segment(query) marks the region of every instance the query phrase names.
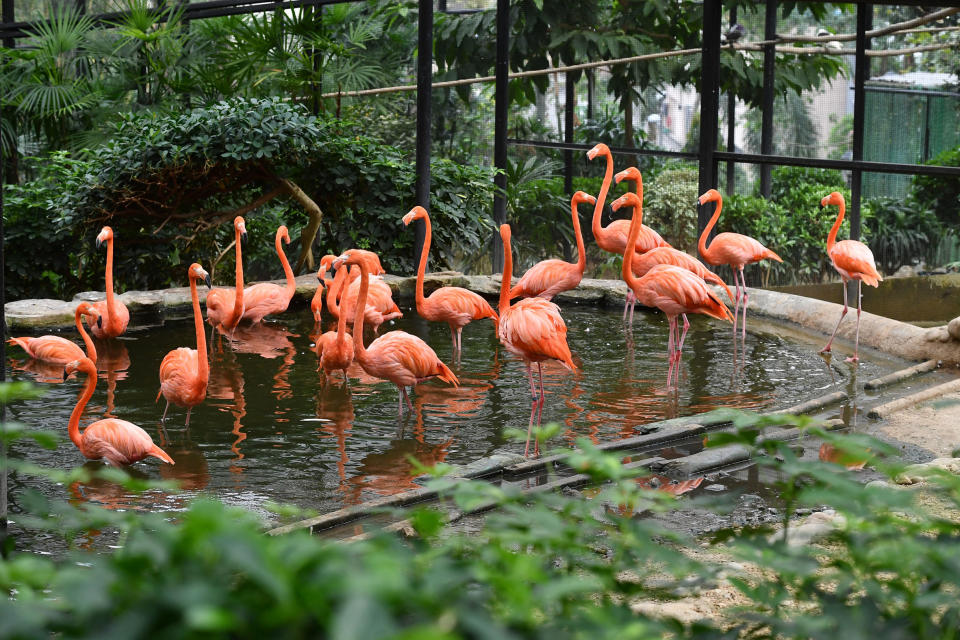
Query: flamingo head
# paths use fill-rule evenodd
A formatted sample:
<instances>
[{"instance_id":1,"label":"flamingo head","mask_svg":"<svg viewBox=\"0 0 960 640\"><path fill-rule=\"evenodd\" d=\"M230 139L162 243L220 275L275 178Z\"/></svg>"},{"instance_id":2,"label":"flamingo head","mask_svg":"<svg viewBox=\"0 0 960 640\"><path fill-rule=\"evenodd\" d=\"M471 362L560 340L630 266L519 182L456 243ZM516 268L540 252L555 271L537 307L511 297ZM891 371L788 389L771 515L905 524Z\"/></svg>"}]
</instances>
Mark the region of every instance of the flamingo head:
<instances>
[{"instance_id":1,"label":"flamingo head","mask_svg":"<svg viewBox=\"0 0 960 640\"><path fill-rule=\"evenodd\" d=\"M71 362L66 365L64 369L64 381L71 374L81 370L86 372L96 374L96 367L92 361L88 358L83 358Z\"/></svg>"},{"instance_id":2,"label":"flamingo head","mask_svg":"<svg viewBox=\"0 0 960 640\"><path fill-rule=\"evenodd\" d=\"M112 240L114 236L112 228L108 226L104 226L101 231L96 238L96 245L98 249L104 243Z\"/></svg>"},{"instance_id":3,"label":"flamingo head","mask_svg":"<svg viewBox=\"0 0 960 640\"><path fill-rule=\"evenodd\" d=\"M698 207L703 205L709 202L716 202L721 200L721 196L719 192L715 189L710 189L707 191L698 198L697 205Z\"/></svg>"},{"instance_id":4,"label":"flamingo head","mask_svg":"<svg viewBox=\"0 0 960 640\"><path fill-rule=\"evenodd\" d=\"M290 239L287 227L284 225L280 225L277 230L277 237L283 239L286 245L290 243Z\"/></svg>"},{"instance_id":5,"label":"flamingo head","mask_svg":"<svg viewBox=\"0 0 960 640\"><path fill-rule=\"evenodd\" d=\"M572 203L574 207L582 203L595 204L597 199L593 196L582 191L577 191L572 198Z\"/></svg>"},{"instance_id":6,"label":"flamingo head","mask_svg":"<svg viewBox=\"0 0 960 640\"><path fill-rule=\"evenodd\" d=\"M374 252L362 249L358 249L354 248L349 251L358 262L350 263L353 264L357 264L361 259L366 265L370 274L371 275L381 275L386 273L385 269L383 268L378 255Z\"/></svg>"},{"instance_id":7,"label":"flamingo head","mask_svg":"<svg viewBox=\"0 0 960 640\"><path fill-rule=\"evenodd\" d=\"M511 238L511 229L509 224L502 224L499 229L502 240L509 242Z\"/></svg>"},{"instance_id":8,"label":"flamingo head","mask_svg":"<svg viewBox=\"0 0 960 640\"><path fill-rule=\"evenodd\" d=\"M242 243L245 242L247 237L247 233L245 225L245 219L241 216L237 216L234 221L234 225L235 229L240 235Z\"/></svg>"},{"instance_id":9,"label":"flamingo head","mask_svg":"<svg viewBox=\"0 0 960 640\"><path fill-rule=\"evenodd\" d=\"M204 270L199 263L192 263L188 270L188 277L199 280L203 280L208 287L208 289L212 288L211 280L208 272Z\"/></svg>"},{"instance_id":10,"label":"flamingo head","mask_svg":"<svg viewBox=\"0 0 960 640\"><path fill-rule=\"evenodd\" d=\"M636 207L641 205L640 200L636 193L631 192L627 192L615 200L611 204L611 208L615 211L624 206L629 206Z\"/></svg>"},{"instance_id":11,"label":"flamingo head","mask_svg":"<svg viewBox=\"0 0 960 640\"><path fill-rule=\"evenodd\" d=\"M412 208L408 213L403 216L402 220L405 226L410 224L414 220L427 218L429 213L421 206L418 205Z\"/></svg>"},{"instance_id":12,"label":"flamingo head","mask_svg":"<svg viewBox=\"0 0 960 640\"><path fill-rule=\"evenodd\" d=\"M834 205L841 206L845 205L845 201L843 195L836 191L835 191L821 199L820 204L820 210L829 205Z\"/></svg>"},{"instance_id":13,"label":"flamingo head","mask_svg":"<svg viewBox=\"0 0 960 640\"><path fill-rule=\"evenodd\" d=\"M76 308L75 313L86 317L88 326L92 326L95 318L98 327L102 327L102 322L100 314L96 307L92 304L88 302L80 302Z\"/></svg>"},{"instance_id":14,"label":"flamingo head","mask_svg":"<svg viewBox=\"0 0 960 640\"><path fill-rule=\"evenodd\" d=\"M625 179L635 182L642 183L642 177L638 168L631 166L615 174L614 178L616 183L618 184Z\"/></svg>"},{"instance_id":15,"label":"flamingo head","mask_svg":"<svg viewBox=\"0 0 960 640\"><path fill-rule=\"evenodd\" d=\"M610 151L607 145L603 143L599 143L587 152L587 156L589 160L593 160L599 155L610 156Z\"/></svg>"}]
</instances>

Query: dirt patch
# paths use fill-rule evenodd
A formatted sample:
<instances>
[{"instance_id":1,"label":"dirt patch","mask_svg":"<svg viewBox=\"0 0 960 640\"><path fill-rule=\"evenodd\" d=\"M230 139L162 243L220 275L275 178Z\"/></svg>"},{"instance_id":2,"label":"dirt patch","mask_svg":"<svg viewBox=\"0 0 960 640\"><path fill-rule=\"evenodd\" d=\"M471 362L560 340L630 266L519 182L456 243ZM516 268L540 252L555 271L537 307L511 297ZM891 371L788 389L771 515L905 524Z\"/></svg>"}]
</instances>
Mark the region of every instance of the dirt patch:
<instances>
[{"instance_id":1,"label":"dirt patch","mask_svg":"<svg viewBox=\"0 0 960 640\"><path fill-rule=\"evenodd\" d=\"M929 451L933 458L944 457L951 457L952 452L960 446L960 393L953 393L929 402L894 414L881 422L862 425L857 430L893 443L909 444Z\"/></svg>"}]
</instances>

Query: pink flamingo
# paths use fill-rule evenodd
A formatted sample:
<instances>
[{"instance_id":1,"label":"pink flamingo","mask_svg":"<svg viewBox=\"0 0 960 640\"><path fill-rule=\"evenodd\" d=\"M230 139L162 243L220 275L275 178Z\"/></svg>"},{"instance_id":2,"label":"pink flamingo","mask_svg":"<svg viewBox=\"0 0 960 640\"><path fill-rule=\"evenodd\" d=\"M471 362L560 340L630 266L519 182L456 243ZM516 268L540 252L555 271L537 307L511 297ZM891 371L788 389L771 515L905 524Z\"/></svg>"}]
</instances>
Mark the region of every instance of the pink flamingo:
<instances>
[{"instance_id":1,"label":"pink flamingo","mask_svg":"<svg viewBox=\"0 0 960 640\"><path fill-rule=\"evenodd\" d=\"M742 298L743 317L742 324L742 336L745 340L746 317L748 302L748 294L744 274L745 265L769 258L782 263L781 258L774 252L768 249L755 239L741 234L726 232L720 233L713 239L708 250L707 239L720 215L722 207L722 197L716 189L710 189L698 198L698 207L708 202L716 202L716 207L713 215L699 238L698 249L705 262L712 265L728 265L733 271L735 279L735 292L733 322L734 333L736 333L738 310Z\"/></svg>"},{"instance_id":2,"label":"pink flamingo","mask_svg":"<svg viewBox=\"0 0 960 640\"><path fill-rule=\"evenodd\" d=\"M585 248L580 226L577 205L581 203L595 204L596 198L581 191L576 191L571 200L572 219L577 243L578 259L576 263L568 263L559 259L552 259L541 261L526 271L517 284L509 293L511 299L518 297L539 297L549 301L558 293L576 288L582 279L586 263Z\"/></svg>"},{"instance_id":3,"label":"pink flamingo","mask_svg":"<svg viewBox=\"0 0 960 640\"><path fill-rule=\"evenodd\" d=\"M38 337L17 337L6 340L10 344L19 345L31 358L49 363L63 365L85 357L83 350L73 342L62 337L53 335L45 335ZM86 350L86 357L90 358L92 362L97 362L97 352L92 340L84 329L81 318L85 316L89 325L93 326L93 317L99 324L102 318L94 305L88 302L80 302L75 309L75 325L83 340Z\"/></svg>"},{"instance_id":4,"label":"pink flamingo","mask_svg":"<svg viewBox=\"0 0 960 640\"><path fill-rule=\"evenodd\" d=\"M392 291L389 285L379 276L372 276L369 280L369 286L366 304L363 308L363 314L366 322L372 326L374 334L377 335L380 326L387 321L402 317L402 313L392 298ZM342 294L336 307L338 317L341 312L346 315L348 323L354 320L361 283L359 279L355 279L342 289ZM351 252L362 251L361 255L372 273L376 270L383 271L379 264L379 259L374 253L361 250L350 250ZM328 293L328 308L330 302Z\"/></svg>"},{"instance_id":5,"label":"pink flamingo","mask_svg":"<svg viewBox=\"0 0 960 640\"><path fill-rule=\"evenodd\" d=\"M242 319L248 320L253 324L261 323L263 316L285 312L296 291L296 284L293 272L282 248L281 239L289 245L290 239L286 225L280 225L276 231L275 242L275 248L280 260L286 279L286 286L282 287L272 283L257 283L245 289L244 294L244 308Z\"/></svg>"},{"instance_id":6,"label":"pink flamingo","mask_svg":"<svg viewBox=\"0 0 960 640\"><path fill-rule=\"evenodd\" d=\"M545 299L537 297L524 299L511 306L511 296L510 285L512 273L511 229L506 223L499 227L504 249L504 270L502 276L499 306L500 319L498 329L498 337L506 349L523 360L525 364L534 406L542 409L544 398L542 375L542 362L551 359L558 360L572 372L576 370L566 338L567 329L557 305ZM537 365L539 380L539 397L534 386L532 368L534 361ZM533 420L533 413L531 413L524 456L529 452L529 441Z\"/></svg>"},{"instance_id":7,"label":"pink flamingo","mask_svg":"<svg viewBox=\"0 0 960 640\"><path fill-rule=\"evenodd\" d=\"M830 352L833 340L848 310L847 289L846 284L851 280L858 281L858 294L857 321L854 356L845 360L856 364L859 360L858 354L859 328L862 303L861 290L863 281L876 288L883 279L876 268L874 257L868 246L856 240L844 240L836 243L836 236L845 215L845 199L839 192L832 192L821 200L821 209L829 205L837 205L839 209L838 215L829 233L827 241L827 252L834 267L841 276L843 282L844 306L839 320L828 343L821 352Z\"/></svg>"},{"instance_id":8,"label":"pink flamingo","mask_svg":"<svg viewBox=\"0 0 960 640\"><path fill-rule=\"evenodd\" d=\"M236 277L234 289L220 288L210 291L206 297L207 321L222 334L227 333L232 336L243 315L244 303L243 270L241 244L246 238L245 219L238 215L234 221L236 262L235 271Z\"/></svg>"},{"instance_id":9,"label":"pink flamingo","mask_svg":"<svg viewBox=\"0 0 960 640\"><path fill-rule=\"evenodd\" d=\"M679 383L679 366L682 355L682 348L689 326L686 313L699 313L719 319L732 319L728 308L706 285L705 281L690 271L671 265L656 265L640 278L633 276L632 264L635 254L635 240L639 233L639 214L635 206L622 267L622 276L642 305L659 308L667 316L669 325L668 354L669 366L666 386L671 387L671 379L675 366L677 371L677 379ZM632 194L627 194L611 204L614 210L625 204ZM677 318L683 314L683 333L679 335Z\"/></svg>"},{"instance_id":10,"label":"pink flamingo","mask_svg":"<svg viewBox=\"0 0 960 640\"><path fill-rule=\"evenodd\" d=\"M454 354L460 353L462 347L461 334L463 327L473 320L492 318L496 330L499 318L487 302L476 293L460 287L443 287L436 290L428 297L424 298L424 280L427 261L432 238L432 229L429 214L422 206L416 206L402 218L404 226L415 220L423 218L426 228L425 238L418 267L416 289L416 305L419 315L429 321L436 322L445 322L450 326Z\"/></svg>"},{"instance_id":11,"label":"pink flamingo","mask_svg":"<svg viewBox=\"0 0 960 640\"><path fill-rule=\"evenodd\" d=\"M112 228L108 226L104 226L96 239L98 249L105 241L107 245L107 258L105 272L105 290L106 299L95 303L94 306L100 314L102 320L95 326L91 326L91 333L98 338L110 338L119 336L125 332L129 321L129 312L125 304L115 296L113 284L113 256L114 236Z\"/></svg>"},{"instance_id":12,"label":"pink flamingo","mask_svg":"<svg viewBox=\"0 0 960 640\"><path fill-rule=\"evenodd\" d=\"M165 421L171 401L178 406L187 408L186 424L188 425L192 408L205 400L209 376L209 371L205 337L197 287L197 280L203 280L210 289L210 275L196 262L187 269L194 314L197 348L193 349L182 347L170 351L161 362L159 373L160 387L156 400L162 395L166 400L166 405L161 421Z\"/></svg>"},{"instance_id":13,"label":"pink flamingo","mask_svg":"<svg viewBox=\"0 0 960 640\"><path fill-rule=\"evenodd\" d=\"M420 338L399 330L387 333L374 340L368 348L364 347L362 338L364 313L357 313L354 320L354 337L355 359L369 375L388 380L397 386L399 394L398 416L403 414L404 400L411 411L413 407L404 387L415 385L434 376L455 386L459 386L459 381L452 371L439 359L434 351ZM357 265L360 269L360 288L357 303L361 309L366 305L369 286L369 273L372 265L370 259L349 250L334 261L335 269L344 264Z\"/></svg>"},{"instance_id":14,"label":"pink flamingo","mask_svg":"<svg viewBox=\"0 0 960 640\"><path fill-rule=\"evenodd\" d=\"M343 370L345 386L349 384L348 370L354 359L354 351L353 338L347 331L347 319L346 314L341 314L338 319L337 330L325 332L318 338L316 348L320 358L320 370L324 371L325 377L331 375L334 370ZM315 315L316 323L320 325L320 311L318 310ZM322 275L318 291L322 291L324 287ZM325 271L326 267L321 263L320 271ZM347 270L343 269L338 271L338 275Z\"/></svg>"},{"instance_id":15,"label":"pink flamingo","mask_svg":"<svg viewBox=\"0 0 960 640\"><path fill-rule=\"evenodd\" d=\"M127 421L112 418L100 420L91 424L81 433L79 427L79 419L95 388L97 377L96 365L88 358L82 358L66 365L64 376L80 370L87 375L85 386L71 415L68 425L69 438L87 459L105 459L114 466L125 466L151 456L173 465L173 459L159 447L154 444L150 436L140 427Z\"/></svg>"},{"instance_id":16,"label":"pink flamingo","mask_svg":"<svg viewBox=\"0 0 960 640\"><path fill-rule=\"evenodd\" d=\"M310 305L315 324L319 326L321 319L323 304L323 294L325 287L325 276L326 272L329 268L334 256L328 254L321 259L319 268L317 274L319 284L315 292ZM330 259L325 262L328 257Z\"/></svg>"},{"instance_id":17,"label":"pink flamingo","mask_svg":"<svg viewBox=\"0 0 960 640\"><path fill-rule=\"evenodd\" d=\"M353 294L354 300L359 287L359 270L354 268L337 270L332 282L327 292L327 300L326 305L328 310L334 318L339 318L340 312L340 304L346 292L356 283L356 288ZM360 249L350 250L366 257L371 269L371 276L378 276L385 273L377 255L372 252ZM326 262L329 271L336 256L329 255L321 258L321 266ZM380 281L374 279L371 283L375 292L371 295L383 295L375 283ZM353 317L351 312L349 320Z\"/></svg>"}]
</instances>

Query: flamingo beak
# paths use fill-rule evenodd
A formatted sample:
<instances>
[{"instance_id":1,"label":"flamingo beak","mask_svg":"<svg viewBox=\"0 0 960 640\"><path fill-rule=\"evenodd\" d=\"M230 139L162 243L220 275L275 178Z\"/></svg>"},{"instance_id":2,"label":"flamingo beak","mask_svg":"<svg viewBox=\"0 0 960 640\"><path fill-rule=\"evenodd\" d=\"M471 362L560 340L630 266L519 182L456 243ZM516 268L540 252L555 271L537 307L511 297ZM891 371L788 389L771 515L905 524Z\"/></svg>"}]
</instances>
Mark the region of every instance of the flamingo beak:
<instances>
[{"instance_id":1,"label":"flamingo beak","mask_svg":"<svg viewBox=\"0 0 960 640\"><path fill-rule=\"evenodd\" d=\"M246 243L247 239L247 232L245 231L244 230L241 234L241 241L244 245Z\"/></svg>"},{"instance_id":2,"label":"flamingo beak","mask_svg":"<svg viewBox=\"0 0 960 640\"><path fill-rule=\"evenodd\" d=\"M103 242L99 236L96 239L96 246L98 250L101 246L102 246Z\"/></svg>"},{"instance_id":3,"label":"flamingo beak","mask_svg":"<svg viewBox=\"0 0 960 640\"><path fill-rule=\"evenodd\" d=\"M204 279L206 286L207 284L208 289L212 289L212 282L209 273L204 274Z\"/></svg>"},{"instance_id":4,"label":"flamingo beak","mask_svg":"<svg viewBox=\"0 0 960 640\"><path fill-rule=\"evenodd\" d=\"M102 316L98 315L97 318L97 325L98 329L102 329Z\"/></svg>"},{"instance_id":5,"label":"flamingo beak","mask_svg":"<svg viewBox=\"0 0 960 640\"><path fill-rule=\"evenodd\" d=\"M63 381L66 381L69 375L66 367L64 367L63 374L63 378L62 376Z\"/></svg>"}]
</instances>

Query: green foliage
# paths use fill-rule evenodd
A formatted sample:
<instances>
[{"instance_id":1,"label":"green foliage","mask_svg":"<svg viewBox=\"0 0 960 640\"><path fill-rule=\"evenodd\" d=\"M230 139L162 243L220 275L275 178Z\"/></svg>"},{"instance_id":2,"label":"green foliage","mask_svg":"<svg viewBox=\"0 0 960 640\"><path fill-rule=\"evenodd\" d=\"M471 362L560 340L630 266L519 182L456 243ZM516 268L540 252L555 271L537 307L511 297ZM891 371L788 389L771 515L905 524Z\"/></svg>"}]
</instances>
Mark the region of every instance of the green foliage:
<instances>
[{"instance_id":1,"label":"green foliage","mask_svg":"<svg viewBox=\"0 0 960 640\"><path fill-rule=\"evenodd\" d=\"M953 229L960 227L960 208L958 204L960 200L960 177L952 176L918 176L913 179L912 195L921 206L932 210L946 228ZM960 147L942 152L931 160L927 164L960 167Z\"/></svg>"},{"instance_id":2,"label":"green foliage","mask_svg":"<svg viewBox=\"0 0 960 640\"><path fill-rule=\"evenodd\" d=\"M677 168L663 170L651 180L644 182L644 223L657 230L666 241L679 250L696 252L697 236L697 223L696 204L698 196L698 171L694 168Z\"/></svg>"},{"instance_id":3,"label":"green foliage","mask_svg":"<svg viewBox=\"0 0 960 640\"><path fill-rule=\"evenodd\" d=\"M922 207L909 196L905 201L883 198L872 199L866 204L870 210L869 228L865 234L867 242L883 272L893 274L901 265L910 265L930 254L941 231L940 221L930 210Z\"/></svg>"}]
</instances>

